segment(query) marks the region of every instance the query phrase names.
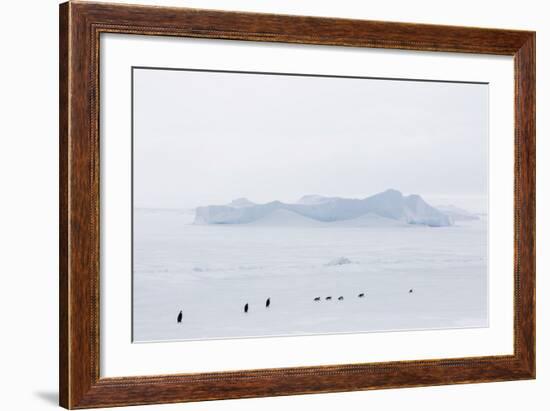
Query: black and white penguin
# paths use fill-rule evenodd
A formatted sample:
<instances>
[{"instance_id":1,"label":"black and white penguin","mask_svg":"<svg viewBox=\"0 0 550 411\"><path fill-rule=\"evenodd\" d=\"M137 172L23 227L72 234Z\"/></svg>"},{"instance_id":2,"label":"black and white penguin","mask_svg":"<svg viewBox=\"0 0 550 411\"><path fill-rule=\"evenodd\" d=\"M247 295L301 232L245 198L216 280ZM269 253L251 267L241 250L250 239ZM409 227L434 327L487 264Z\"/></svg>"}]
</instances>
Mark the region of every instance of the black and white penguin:
<instances>
[{"instance_id":1,"label":"black and white penguin","mask_svg":"<svg viewBox=\"0 0 550 411\"><path fill-rule=\"evenodd\" d=\"M177 317L177 323L181 323L182 322L183 314L181 310L180 311Z\"/></svg>"},{"instance_id":2,"label":"black and white penguin","mask_svg":"<svg viewBox=\"0 0 550 411\"><path fill-rule=\"evenodd\" d=\"M247 302L244 306L244 313L247 313L249 308L249 306Z\"/></svg>"},{"instance_id":3,"label":"black and white penguin","mask_svg":"<svg viewBox=\"0 0 550 411\"><path fill-rule=\"evenodd\" d=\"M265 306L267 309L270 305L270 298L267 298L265 305Z\"/></svg>"}]
</instances>

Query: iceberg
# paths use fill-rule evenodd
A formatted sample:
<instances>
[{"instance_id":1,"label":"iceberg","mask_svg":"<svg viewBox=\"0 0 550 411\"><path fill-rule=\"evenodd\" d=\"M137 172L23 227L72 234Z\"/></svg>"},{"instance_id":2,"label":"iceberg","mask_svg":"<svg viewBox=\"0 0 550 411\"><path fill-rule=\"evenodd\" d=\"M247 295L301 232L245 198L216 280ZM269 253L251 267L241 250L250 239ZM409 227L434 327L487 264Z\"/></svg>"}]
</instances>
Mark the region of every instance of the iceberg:
<instances>
[{"instance_id":1,"label":"iceberg","mask_svg":"<svg viewBox=\"0 0 550 411\"><path fill-rule=\"evenodd\" d=\"M285 203L278 200L263 204L256 204L246 199L237 199L226 205L213 205L198 207L195 211L195 224L246 224L263 221L268 221L273 224L281 224L289 217L292 221L329 223L356 220L360 221L371 220L396 222L434 227L441 227L453 225L453 218L424 201L421 196L415 194L404 196L399 190L390 189L383 192L361 199L352 199L336 197L326 197L315 195L304 196L296 203Z\"/></svg>"}]
</instances>

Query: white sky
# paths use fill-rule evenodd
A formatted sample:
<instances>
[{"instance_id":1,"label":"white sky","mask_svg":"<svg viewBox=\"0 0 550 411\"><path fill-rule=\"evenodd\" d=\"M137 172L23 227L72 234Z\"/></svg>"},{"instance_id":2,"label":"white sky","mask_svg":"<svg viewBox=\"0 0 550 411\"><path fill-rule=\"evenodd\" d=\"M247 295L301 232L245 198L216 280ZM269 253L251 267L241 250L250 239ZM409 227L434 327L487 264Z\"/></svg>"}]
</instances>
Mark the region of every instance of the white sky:
<instances>
[{"instance_id":1,"label":"white sky","mask_svg":"<svg viewBox=\"0 0 550 411\"><path fill-rule=\"evenodd\" d=\"M238 197L246 197L255 202L282 201L291 202L306 194L362 198L394 187L406 194L418 193L434 205L450 203L476 211L484 211L487 195L488 121L488 85L430 82L284 76L235 73L221 73L134 69L134 203L136 207L175 208L191 208L201 205L224 204Z\"/></svg>"}]
</instances>

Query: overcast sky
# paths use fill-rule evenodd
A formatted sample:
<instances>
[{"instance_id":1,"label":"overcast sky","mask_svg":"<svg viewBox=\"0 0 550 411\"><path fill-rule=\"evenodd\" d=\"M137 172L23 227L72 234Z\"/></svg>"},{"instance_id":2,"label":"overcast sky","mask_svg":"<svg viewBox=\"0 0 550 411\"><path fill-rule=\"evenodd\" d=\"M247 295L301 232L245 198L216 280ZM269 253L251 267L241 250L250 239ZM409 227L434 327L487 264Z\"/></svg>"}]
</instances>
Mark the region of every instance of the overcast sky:
<instances>
[{"instance_id":1,"label":"overcast sky","mask_svg":"<svg viewBox=\"0 0 550 411\"><path fill-rule=\"evenodd\" d=\"M306 194L362 198L390 188L398 189L406 194L419 194L431 202L449 203L483 212L487 193L488 85L476 84L336 78L140 69L134 69L134 203L136 207L190 208L202 205L223 204L242 196L256 202L282 201L291 202Z\"/></svg>"}]
</instances>

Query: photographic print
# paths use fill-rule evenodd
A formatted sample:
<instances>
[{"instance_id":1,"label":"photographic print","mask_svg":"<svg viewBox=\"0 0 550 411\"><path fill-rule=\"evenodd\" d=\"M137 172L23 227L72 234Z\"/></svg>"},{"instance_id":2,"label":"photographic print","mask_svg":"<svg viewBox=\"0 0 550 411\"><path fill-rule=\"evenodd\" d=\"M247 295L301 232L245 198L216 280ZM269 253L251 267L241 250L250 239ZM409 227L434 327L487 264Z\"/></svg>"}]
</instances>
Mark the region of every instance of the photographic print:
<instances>
[{"instance_id":1,"label":"photographic print","mask_svg":"<svg viewBox=\"0 0 550 411\"><path fill-rule=\"evenodd\" d=\"M488 327L487 231L488 227L488 118L489 88L488 83L276 73L266 73L135 66L132 70L133 251L133 342L143 342Z\"/></svg>"},{"instance_id":2,"label":"photographic print","mask_svg":"<svg viewBox=\"0 0 550 411\"><path fill-rule=\"evenodd\" d=\"M69 408L107 407L534 379L536 375L536 166L536 33L532 31L468 27L119 4L69 2L59 5L59 405Z\"/></svg>"}]
</instances>

